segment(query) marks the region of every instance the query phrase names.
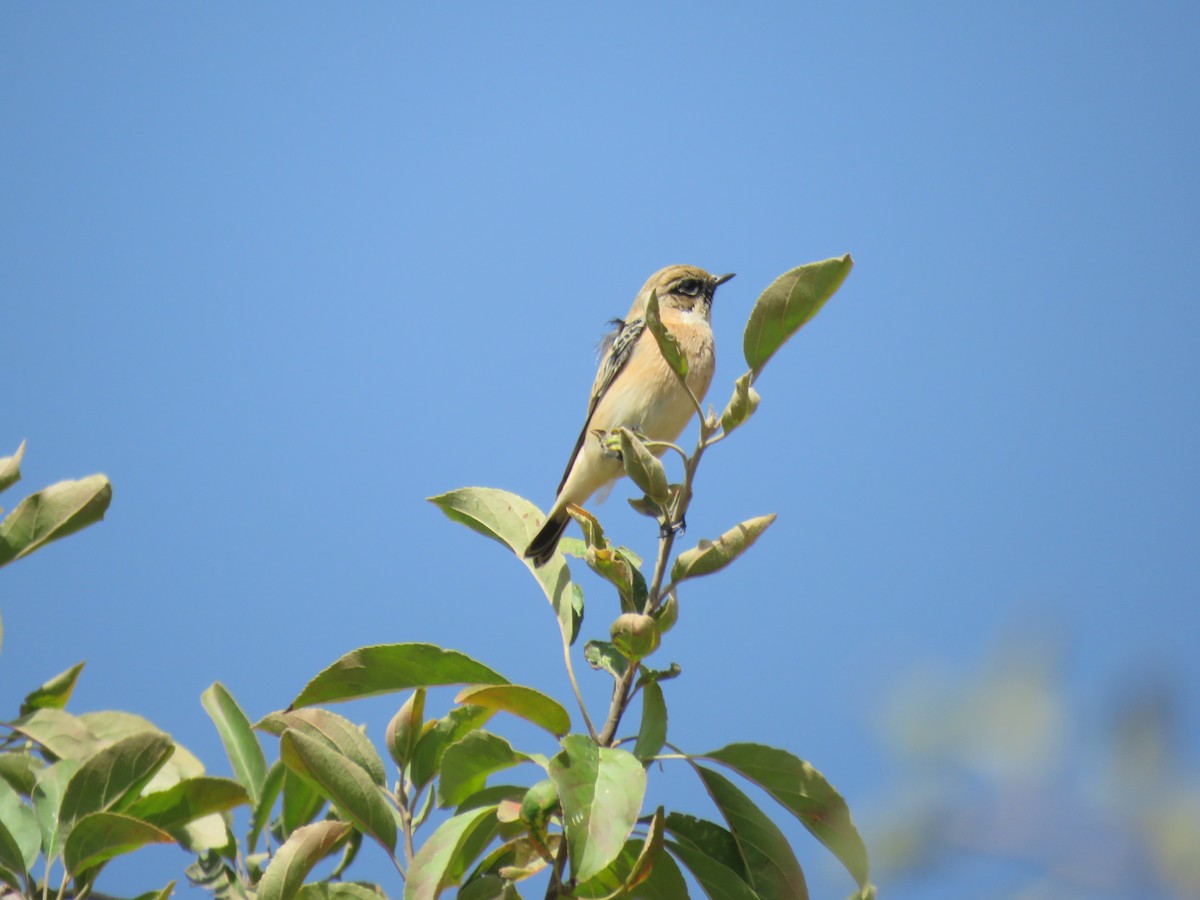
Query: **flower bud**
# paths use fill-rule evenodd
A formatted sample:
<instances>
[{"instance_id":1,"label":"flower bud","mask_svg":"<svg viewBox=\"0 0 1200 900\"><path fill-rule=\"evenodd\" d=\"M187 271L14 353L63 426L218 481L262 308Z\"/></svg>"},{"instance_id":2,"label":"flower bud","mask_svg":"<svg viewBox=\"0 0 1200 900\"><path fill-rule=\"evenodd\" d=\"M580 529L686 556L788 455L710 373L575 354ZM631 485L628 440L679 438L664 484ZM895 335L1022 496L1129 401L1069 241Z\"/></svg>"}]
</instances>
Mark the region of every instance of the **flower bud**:
<instances>
[{"instance_id":1,"label":"flower bud","mask_svg":"<svg viewBox=\"0 0 1200 900\"><path fill-rule=\"evenodd\" d=\"M634 613L627 613L617 617L610 630L612 641L622 655L632 661L637 661L653 653L659 646L660 638L658 625L652 616Z\"/></svg>"}]
</instances>

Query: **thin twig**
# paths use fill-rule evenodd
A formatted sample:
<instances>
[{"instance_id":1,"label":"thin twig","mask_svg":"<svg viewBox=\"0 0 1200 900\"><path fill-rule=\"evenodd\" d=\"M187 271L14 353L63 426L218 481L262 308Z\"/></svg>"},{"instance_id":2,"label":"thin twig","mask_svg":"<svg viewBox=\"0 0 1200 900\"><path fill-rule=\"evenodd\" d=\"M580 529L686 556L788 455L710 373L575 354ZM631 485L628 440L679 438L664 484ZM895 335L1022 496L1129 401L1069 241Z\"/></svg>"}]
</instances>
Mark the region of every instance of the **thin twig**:
<instances>
[{"instance_id":1,"label":"thin twig","mask_svg":"<svg viewBox=\"0 0 1200 900\"><path fill-rule=\"evenodd\" d=\"M558 849L553 866L550 879L545 896L545 900L553 900L560 896L560 888L562 884L562 873L566 863L568 846L565 833L560 837Z\"/></svg>"},{"instance_id":2,"label":"thin twig","mask_svg":"<svg viewBox=\"0 0 1200 900\"><path fill-rule=\"evenodd\" d=\"M589 734L595 743L599 744L600 740L588 713L579 687L574 673L570 655L570 646L565 636L562 641L564 661L570 683Z\"/></svg>"},{"instance_id":3,"label":"thin twig","mask_svg":"<svg viewBox=\"0 0 1200 900\"><path fill-rule=\"evenodd\" d=\"M410 866L415 855L413 840L413 818L409 794L404 784L404 777L402 772L397 792L397 798L401 811L401 820L404 839L404 850L406 864Z\"/></svg>"},{"instance_id":4,"label":"thin twig","mask_svg":"<svg viewBox=\"0 0 1200 900\"><path fill-rule=\"evenodd\" d=\"M686 380L686 376L678 376L681 383L691 399L698 416L703 421L704 417L704 413L701 402Z\"/></svg>"},{"instance_id":5,"label":"thin twig","mask_svg":"<svg viewBox=\"0 0 1200 900\"><path fill-rule=\"evenodd\" d=\"M700 435L694 455L685 459L685 477L672 509L665 511L664 521L659 522L662 529L658 554L652 579L648 592L646 612L651 614L658 608L665 593L661 588L676 536L675 524L683 521L692 496L692 487L699 462L716 429L710 428L701 411L700 420ZM614 694L607 719L596 742L603 747L611 746L617 729L631 698L631 688L638 667L632 662L614 687ZM694 393L688 388L689 394L695 399Z\"/></svg>"},{"instance_id":6,"label":"thin twig","mask_svg":"<svg viewBox=\"0 0 1200 900\"><path fill-rule=\"evenodd\" d=\"M664 441L643 440L643 444L649 448L662 448L672 450L679 454L686 465L687 455L679 446L673 443Z\"/></svg>"}]
</instances>

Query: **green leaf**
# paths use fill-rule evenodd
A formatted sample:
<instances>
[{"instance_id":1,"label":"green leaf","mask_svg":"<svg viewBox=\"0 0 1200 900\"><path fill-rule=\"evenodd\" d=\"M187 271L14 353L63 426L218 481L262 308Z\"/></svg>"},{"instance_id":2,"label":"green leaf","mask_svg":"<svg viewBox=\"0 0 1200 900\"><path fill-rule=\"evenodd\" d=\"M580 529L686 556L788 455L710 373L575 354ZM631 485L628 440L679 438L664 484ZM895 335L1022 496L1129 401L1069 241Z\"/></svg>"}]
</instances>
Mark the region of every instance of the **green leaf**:
<instances>
[{"instance_id":1,"label":"green leaf","mask_svg":"<svg viewBox=\"0 0 1200 900\"><path fill-rule=\"evenodd\" d=\"M559 551L565 555L574 557L583 560L586 556L586 550L587 546L585 541L579 538L564 535L559 542Z\"/></svg>"},{"instance_id":2,"label":"green leaf","mask_svg":"<svg viewBox=\"0 0 1200 900\"><path fill-rule=\"evenodd\" d=\"M35 710L10 723L11 728L40 745L50 756L60 759L83 760L94 754L100 747L100 741L81 719L61 710L48 708Z\"/></svg>"},{"instance_id":3,"label":"green leaf","mask_svg":"<svg viewBox=\"0 0 1200 900\"><path fill-rule=\"evenodd\" d=\"M41 836L37 819L33 809L23 801L22 797L5 782L0 781L0 824L6 828L13 843L18 849L22 863L19 867L13 864L11 858L7 860L0 858L0 865L4 865L23 876L33 864L39 853L41 845Z\"/></svg>"},{"instance_id":4,"label":"green leaf","mask_svg":"<svg viewBox=\"0 0 1200 900\"><path fill-rule=\"evenodd\" d=\"M447 517L507 546L520 558L538 582L555 612L564 641L573 645L578 632L578 619L572 607L574 596L566 561L557 553L543 566L536 567L522 555L546 517L538 507L516 494L492 488L468 487L458 489L427 499L440 508Z\"/></svg>"},{"instance_id":5,"label":"green leaf","mask_svg":"<svg viewBox=\"0 0 1200 900\"><path fill-rule=\"evenodd\" d=\"M286 767L281 786L282 796L281 821L283 836L289 836L300 827L312 822L325 806L326 799L312 784Z\"/></svg>"},{"instance_id":6,"label":"green leaf","mask_svg":"<svg viewBox=\"0 0 1200 900\"><path fill-rule=\"evenodd\" d=\"M646 880L632 890L631 896L637 900L687 900L690 896L684 877L673 857L661 849L654 857L652 870Z\"/></svg>"},{"instance_id":7,"label":"green leaf","mask_svg":"<svg viewBox=\"0 0 1200 900\"><path fill-rule=\"evenodd\" d=\"M673 588L658 607L650 613L657 622L660 635L664 635L678 622L679 606L676 592Z\"/></svg>"},{"instance_id":8,"label":"green leaf","mask_svg":"<svg viewBox=\"0 0 1200 900\"><path fill-rule=\"evenodd\" d=\"M492 814L483 816L472 826L467 829L455 852L450 858L443 881L444 884L459 884L468 876L476 862L500 831L501 825L496 814L496 810L492 806ZM486 807L474 807L470 811Z\"/></svg>"},{"instance_id":9,"label":"green leaf","mask_svg":"<svg viewBox=\"0 0 1200 900\"><path fill-rule=\"evenodd\" d=\"M649 878L656 865L658 859L662 854L664 839L663 825L664 821L664 809L660 805L652 818L647 831L647 835L629 874L625 877L624 886L626 890L632 891Z\"/></svg>"},{"instance_id":10,"label":"green leaf","mask_svg":"<svg viewBox=\"0 0 1200 900\"><path fill-rule=\"evenodd\" d=\"M663 325L660 314L659 303L656 292L652 290L651 294L645 308L645 320L649 329L653 335L664 359L679 378L684 379L688 373L688 362L674 335Z\"/></svg>"},{"instance_id":11,"label":"green leaf","mask_svg":"<svg viewBox=\"0 0 1200 900\"><path fill-rule=\"evenodd\" d=\"M338 879L355 860L362 845L363 833L354 829L342 849L340 855L329 876L330 879Z\"/></svg>"},{"instance_id":12,"label":"green leaf","mask_svg":"<svg viewBox=\"0 0 1200 900\"><path fill-rule=\"evenodd\" d=\"M42 851L48 861L55 859L60 851L62 835L59 826L59 812L63 795L70 780L83 764L77 760L62 760L47 767L40 772L32 796L34 810L41 834Z\"/></svg>"},{"instance_id":13,"label":"green leaf","mask_svg":"<svg viewBox=\"0 0 1200 900\"><path fill-rule=\"evenodd\" d=\"M566 512L573 518L580 527L584 536L584 543L586 548L609 549L611 545L605 534L602 525L595 516L582 507L575 504L567 504Z\"/></svg>"},{"instance_id":14,"label":"green leaf","mask_svg":"<svg viewBox=\"0 0 1200 900\"><path fill-rule=\"evenodd\" d=\"M164 888L157 890L151 890L137 896L134 900L168 900L174 892L176 881L172 880Z\"/></svg>"},{"instance_id":15,"label":"green leaf","mask_svg":"<svg viewBox=\"0 0 1200 900\"><path fill-rule=\"evenodd\" d=\"M673 855L689 869L697 882L711 900L760 900L759 895L730 868L687 843L666 841L666 845Z\"/></svg>"},{"instance_id":16,"label":"green leaf","mask_svg":"<svg viewBox=\"0 0 1200 900\"><path fill-rule=\"evenodd\" d=\"M671 834L681 843L700 851L704 856L717 862L731 871L740 879L748 882L748 876L738 843L731 832L716 823L689 815L674 812L667 815L664 824L666 831Z\"/></svg>"},{"instance_id":17,"label":"green leaf","mask_svg":"<svg viewBox=\"0 0 1200 900\"><path fill-rule=\"evenodd\" d=\"M401 643L363 647L346 654L311 680L291 705L291 709L325 703L356 699L415 688L460 684L508 684L507 679L463 653L424 643Z\"/></svg>"},{"instance_id":18,"label":"green leaf","mask_svg":"<svg viewBox=\"0 0 1200 900\"><path fill-rule=\"evenodd\" d=\"M639 900L681 900L689 897L687 886L679 869L669 854L663 852L662 823L662 811L661 806L649 823L648 834L646 840L629 840L612 865L587 882L576 886L571 895L581 900L623 897L635 898Z\"/></svg>"},{"instance_id":19,"label":"green leaf","mask_svg":"<svg viewBox=\"0 0 1200 900\"><path fill-rule=\"evenodd\" d=\"M262 795L257 802L252 802L250 822L246 839L247 853L251 855L255 852L259 838L270 821L272 810L283 789L285 777L288 770L278 759L269 768L263 783ZM291 828L286 832L290 834Z\"/></svg>"},{"instance_id":20,"label":"green leaf","mask_svg":"<svg viewBox=\"0 0 1200 900\"><path fill-rule=\"evenodd\" d=\"M528 790L526 786L509 784L499 784L485 787L462 800L455 810L456 814L487 805L493 806L508 805L510 813L519 806ZM510 821L515 820L510 817Z\"/></svg>"},{"instance_id":21,"label":"green leaf","mask_svg":"<svg viewBox=\"0 0 1200 900\"><path fill-rule=\"evenodd\" d=\"M464 688L455 699L455 703L465 703L490 709L506 711L544 729L557 737L564 735L570 730L570 717L568 711L560 704L548 696L532 688L516 685L486 685Z\"/></svg>"},{"instance_id":22,"label":"green leaf","mask_svg":"<svg viewBox=\"0 0 1200 900\"><path fill-rule=\"evenodd\" d=\"M59 812L59 828L65 834L69 834L76 822L90 814L118 810L128 806L141 790L162 767L175 749L170 738L162 734L147 732L121 740L86 760L66 786Z\"/></svg>"},{"instance_id":23,"label":"green leaf","mask_svg":"<svg viewBox=\"0 0 1200 900\"><path fill-rule=\"evenodd\" d=\"M786 751L754 743L735 743L701 756L725 765L761 787L799 819L801 823L841 861L863 889L869 884L870 873L866 847L853 823L847 804L821 773L806 762Z\"/></svg>"},{"instance_id":24,"label":"green leaf","mask_svg":"<svg viewBox=\"0 0 1200 900\"><path fill-rule=\"evenodd\" d=\"M278 736L289 727L320 740L360 766L380 787L387 787L387 775L381 758L361 728L345 718L324 709L314 708L271 714L259 722L256 727Z\"/></svg>"},{"instance_id":25,"label":"green leaf","mask_svg":"<svg viewBox=\"0 0 1200 900\"><path fill-rule=\"evenodd\" d=\"M570 735L562 740L563 751L550 761L549 772L560 797L568 843L572 877L581 882L586 881L608 866L621 851L637 820L646 788L646 774L641 762L631 754L618 748L600 748L586 736Z\"/></svg>"},{"instance_id":26,"label":"green leaf","mask_svg":"<svg viewBox=\"0 0 1200 900\"><path fill-rule=\"evenodd\" d=\"M750 418L756 410L760 402L760 397L758 393L752 386L753 372L747 372L735 381L734 392L727 406L721 415L721 426L725 433L730 433Z\"/></svg>"},{"instance_id":27,"label":"green leaf","mask_svg":"<svg viewBox=\"0 0 1200 900\"><path fill-rule=\"evenodd\" d=\"M808 896L806 883L800 865L782 832L748 797L717 772L700 766L694 766L709 794L725 819L746 863L747 870L754 892L764 900L803 900Z\"/></svg>"},{"instance_id":28,"label":"green leaf","mask_svg":"<svg viewBox=\"0 0 1200 900\"><path fill-rule=\"evenodd\" d=\"M589 548L586 558L589 567L618 590L622 612L639 612L644 609L647 593L644 578L620 550L605 548Z\"/></svg>"},{"instance_id":29,"label":"green leaf","mask_svg":"<svg viewBox=\"0 0 1200 900\"><path fill-rule=\"evenodd\" d=\"M798 330L815 316L824 304L839 288L851 270L853 262L848 254L839 258L833 258L795 268L777 278L760 296L751 312L744 334L743 347L746 361L755 379L772 355Z\"/></svg>"},{"instance_id":30,"label":"green leaf","mask_svg":"<svg viewBox=\"0 0 1200 900\"><path fill-rule=\"evenodd\" d=\"M243 785L230 779L203 776L182 781L165 790L143 795L123 810L129 815L147 822L163 830L173 834L187 824L208 815L225 811L249 803L249 797Z\"/></svg>"},{"instance_id":31,"label":"green leaf","mask_svg":"<svg viewBox=\"0 0 1200 900\"><path fill-rule=\"evenodd\" d=\"M318 790L339 808L340 812L358 828L381 844L390 854L394 852L397 837L396 824L386 790L376 785L366 771L319 740L289 728L280 738L280 757L290 769L316 786Z\"/></svg>"},{"instance_id":32,"label":"green leaf","mask_svg":"<svg viewBox=\"0 0 1200 900\"><path fill-rule=\"evenodd\" d=\"M86 663L81 662L51 679L25 697L20 708L20 713L24 715L41 708L63 709L71 696L79 675Z\"/></svg>"},{"instance_id":33,"label":"green leaf","mask_svg":"<svg viewBox=\"0 0 1200 900\"><path fill-rule=\"evenodd\" d=\"M402 770L406 767L420 737L423 723L426 690L418 687L389 722L385 734L385 744L394 762Z\"/></svg>"},{"instance_id":34,"label":"green leaf","mask_svg":"<svg viewBox=\"0 0 1200 900\"><path fill-rule=\"evenodd\" d=\"M0 458L0 493L21 479L20 466L27 443L23 440L13 456Z\"/></svg>"},{"instance_id":35,"label":"green leaf","mask_svg":"<svg viewBox=\"0 0 1200 900\"><path fill-rule=\"evenodd\" d=\"M720 536L715 542L703 540L696 547L679 554L672 568L672 580L676 582L713 573L725 567L752 546L758 538L776 519L775 513L744 521Z\"/></svg>"},{"instance_id":36,"label":"green leaf","mask_svg":"<svg viewBox=\"0 0 1200 900\"><path fill-rule=\"evenodd\" d=\"M678 663L672 662L666 670L660 670L650 669L644 666L640 667L639 675L635 687L641 687L647 683L664 681L676 678L682 674L682 670Z\"/></svg>"},{"instance_id":37,"label":"green leaf","mask_svg":"<svg viewBox=\"0 0 1200 900\"><path fill-rule=\"evenodd\" d=\"M217 852L207 852L199 855L195 862L185 869L185 874L192 885L206 890L216 896L227 900L244 895L239 889L244 886L244 881Z\"/></svg>"},{"instance_id":38,"label":"green leaf","mask_svg":"<svg viewBox=\"0 0 1200 900\"><path fill-rule=\"evenodd\" d=\"M237 843L231 830L227 815L222 813L212 813L183 824L170 833L186 851L195 855L212 850L229 857L235 856L237 849Z\"/></svg>"},{"instance_id":39,"label":"green leaf","mask_svg":"<svg viewBox=\"0 0 1200 900\"><path fill-rule=\"evenodd\" d=\"M22 557L53 541L75 532L102 519L111 499L112 489L107 478L102 475L93 475L80 480L60 482L27 497L0 523L0 566Z\"/></svg>"},{"instance_id":40,"label":"green leaf","mask_svg":"<svg viewBox=\"0 0 1200 900\"><path fill-rule=\"evenodd\" d=\"M152 890L139 895L133 900L169 900L174 891L176 882L173 880L160 890Z\"/></svg>"},{"instance_id":41,"label":"green leaf","mask_svg":"<svg viewBox=\"0 0 1200 900\"><path fill-rule=\"evenodd\" d=\"M656 681L649 681L642 688L642 718L638 736L633 752L635 756L644 761L656 756L661 750L667 738L667 710L662 689Z\"/></svg>"},{"instance_id":42,"label":"green leaf","mask_svg":"<svg viewBox=\"0 0 1200 900\"><path fill-rule=\"evenodd\" d=\"M0 753L0 779L12 787L17 793L27 796L31 795L38 773L43 767L42 761L25 750L11 750Z\"/></svg>"},{"instance_id":43,"label":"green leaf","mask_svg":"<svg viewBox=\"0 0 1200 900\"><path fill-rule=\"evenodd\" d=\"M663 507L655 503L645 496L638 498L627 498L627 501L631 508L639 514L656 520L662 518L665 514Z\"/></svg>"},{"instance_id":44,"label":"green leaf","mask_svg":"<svg viewBox=\"0 0 1200 900\"><path fill-rule=\"evenodd\" d=\"M22 880L27 878L28 866L32 863L27 861L21 844L17 837L10 829L20 827L18 821L10 820L0 817L0 866L19 876ZM33 826L33 834L36 840L35 853L40 844L40 836L35 822ZM24 806L19 808L29 811Z\"/></svg>"},{"instance_id":45,"label":"green leaf","mask_svg":"<svg viewBox=\"0 0 1200 900\"><path fill-rule=\"evenodd\" d=\"M447 746L443 755L438 786L439 804L444 807L455 806L484 787L488 775L530 760L527 755L514 750L508 742L499 736L483 731L472 731L458 741Z\"/></svg>"},{"instance_id":46,"label":"green leaf","mask_svg":"<svg viewBox=\"0 0 1200 900\"><path fill-rule=\"evenodd\" d=\"M542 845L528 836L521 836L505 842L497 847L479 862L472 874L478 876L487 873L514 882L529 878L544 870L555 857L560 843L560 835L556 834L549 837L549 846ZM476 891L483 888L473 888L476 879L469 879L467 885L460 893L460 900L468 894L468 888L472 889L469 896L492 896L485 893L476 895ZM514 893L498 896L518 896Z\"/></svg>"},{"instance_id":47,"label":"green leaf","mask_svg":"<svg viewBox=\"0 0 1200 900\"><path fill-rule=\"evenodd\" d=\"M115 857L135 850L152 843L170 843L174 841L169 834L145 822L129 816L107 812L97 812L85 816L77 822L67 838L63 855L64 864L68 872L74 876L93 868Z\"/></svg>"},{"instance_id":48,"label":"green leaf","mask_svg":"<svg viewBox=\"0 0 1200 900\"><path fill-rule=\"evenodd\" d=\"M216 682L201 694L201 703L217 730L231 765L235 777L245 788L252 804L256 804L261 797L267 769L265 757L249 720L228 690L220 682Z\"/></svg>"},{"instance_id":49,"label":"green leaf","mask_svg":"<svg viewBox=\"0 0 1200 900\"><path fill-rule=\"evenodd\" d=\"M622 459L626 473L630 478L655 504L665 504L670 496L668 481L663 464L646 446L643 440L627 428L621 427L616 430L620 443Z\"/></svg>"},{"instance_id":50,"label":"green leaf","mask_svg":"<svg viewBox=\"0 0 1200 900\"><path fill-rule=\"evenodd\" d=\"M531 840L542 856L549 858L551 854L549 844L551 839L548 830L551 817L561 810L557 787L553 779L547 778L533 784L525 793L521 801L519 813L520 821L525 824Z\"/></svg>"},{"instance_id":51,"label":"green leaf","mask_svg":"<svg viewBox=\"0 0 1200 900\"><path fill-rule=\"evenodd\" d=\"M257 900L291 900L297 896L307 875L318 862L332 853L349 835L352 829L349 823L336 820L327 820L298 828L277 851L262 877L257 890Z\"/></svg>"},{"instance_id":52,"label":"green leaf","mask_svg":"<svg viewBox=\"0 0 1200 900\"><path fill-rule=\"evenodd\" d=\"M387 900L386 895L376 886L350 882L326 882L309 883L303 886L296 895L296 900Z\"/></svg>"},{"instance_id":53,"label":"green leaf","mask_svg":"<svg viewBox=\"0 0 1200 900\"><path fill-rule=\"evenodd\" d=\"M416 787L423 787L438 774L446 747L487 722L493 714L493 710L469 705L454 708L431 728L425 730L415 746L410 767L410 776Z\"/></svg>"},{"instance_id":54,"label":"green leaf","mask_svg":"<svg viewBox=\"0 0 1200 900\"><path fill-rule=\"evenodd\" d=\"M0 865L0 884L6 885L19 895L20 891L24 888L16 873L12 872Z\"/></svg>"},{"instance_id":55,"label":"green leaf","mask_svg":"<svg viewBox=\"0 0 1200 900\"><path fill-rule=\"evenodd\" d=\"M441 824L419 849L409 868L403 896L405 900L434 900L445 886L454 883L453 871L458 865L460 852L475 828L488 818L495 816L495 807L488 806L473 810L451 817Z\"/></svg>"},{"instance_id":56,"label":"green leaf","mask_svg":"<svg viewBox=\"0 0 1200 900\"><path fill-rule=\"evenodd\" d=\"M497 875L489 874L474 879L466 883L458 892L457 900L520 900L520 896L513 885Z\"/></svg>"},{"instance_id":57,"label":"green leaf","mask_svg":"<svg viewBox=\"0 0 1200 900\"><path fill-rule=\"evenodd\" d=\"M605 641L591 640L586 643L584 649L584 658L593 669L607 671L617 680L623 677L629 662L611 642Z\"/></svg>"},{"instance_id":58,"label":"green leaf","mask_svg":"<svg viewBox=\"0 0 1200 900\"><path fill-rule=\"evenodd\" d=\"M645 841L632 839L627 841L621 851L611 865L586 882L577 885L571 893L571 897L581 900L614 900L618 898L662 898L666 900L679 900L689 895L681 876L675 884L676 892L663 894L660 886L649 882L654 869L639 868L648 864L647 855L656 864L661 859L667 858L667 854L661 854ZM661 838L657 843L661 849ZM637 884L630 885L636 878Z\"/></svg>"},{"instance_id":59,"label":"green leaf","mask_svg":"<svg viewBox=\"0 0 1200 900\"><path fill-rule=\"evenodd\" d=\"M109 710L105 711L82 713L77 717L100 742L101 746L108 746L124 738L147 732L166 734L146 718L128 712Z\"/></svg>"}]
</instances>

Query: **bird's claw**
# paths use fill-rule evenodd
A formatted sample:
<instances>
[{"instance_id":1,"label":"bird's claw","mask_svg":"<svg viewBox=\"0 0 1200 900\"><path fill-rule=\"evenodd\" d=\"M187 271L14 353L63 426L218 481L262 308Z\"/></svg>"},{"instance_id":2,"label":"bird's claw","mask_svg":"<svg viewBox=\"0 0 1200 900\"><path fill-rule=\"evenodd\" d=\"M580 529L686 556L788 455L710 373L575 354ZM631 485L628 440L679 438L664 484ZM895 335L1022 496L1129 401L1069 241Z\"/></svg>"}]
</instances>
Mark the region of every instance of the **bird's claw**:
<instances>
[{"instance_id":1,"label":"bird's claw","mask_svg":"<svg viewBox=\"0 0 1200 900\"><path fill-rule=\"evenodd\" d=\"M664 522L660 527L660 537L665 538L674 534L682 534L686 532L686 517L681 517L677 522Z\"/></svg>"},{"instance_id":2,"label":"bird's claw","mask_svg":"<svg viewBox=\"0 0 1200 900\"><path fill-rule=\"evenodd\" d=\"M615 432L608 432L601 429L598 429L592 432L596 436L601 448L602 457L611 459L615 459L623 462L623 457L619 447L619 439Z\"/></svg>"}]
</instances>

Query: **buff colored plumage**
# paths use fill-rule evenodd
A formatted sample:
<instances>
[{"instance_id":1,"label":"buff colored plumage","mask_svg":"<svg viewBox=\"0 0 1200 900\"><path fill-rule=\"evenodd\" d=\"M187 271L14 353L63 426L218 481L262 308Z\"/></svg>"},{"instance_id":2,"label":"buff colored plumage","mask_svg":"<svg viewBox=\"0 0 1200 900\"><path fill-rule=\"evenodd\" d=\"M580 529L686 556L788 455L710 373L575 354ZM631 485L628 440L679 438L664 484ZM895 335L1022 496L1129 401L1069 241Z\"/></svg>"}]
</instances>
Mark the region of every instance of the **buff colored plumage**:
<instances>
[{"instance_id":1,"label":"buff colored plumage","mask_svg":"<svg viewBox=\"0 0 1200 900\"><path fill-rule=\"evenodd\" d=\"M652 441L674 442L696 411L693 402L663 358L651 331L645 326L644 311L652 292L657 295L662 323L674 335L688 362L687 384L698 399L703 399L710 385L716 360L711 322L711 306L716 288L733 275L714 276L697 267L674 265L653 274L639 292L624 320L618 320L618 329L605 341L603 358L592 389L587 415L546 520L523 554L539 567L550 559L570 519L565 510L568 503L583 504L597 491L623 474L622 461L605 450L603 440L606 433L623 426L642 433Z\"/></svg>"}]
</instances>

